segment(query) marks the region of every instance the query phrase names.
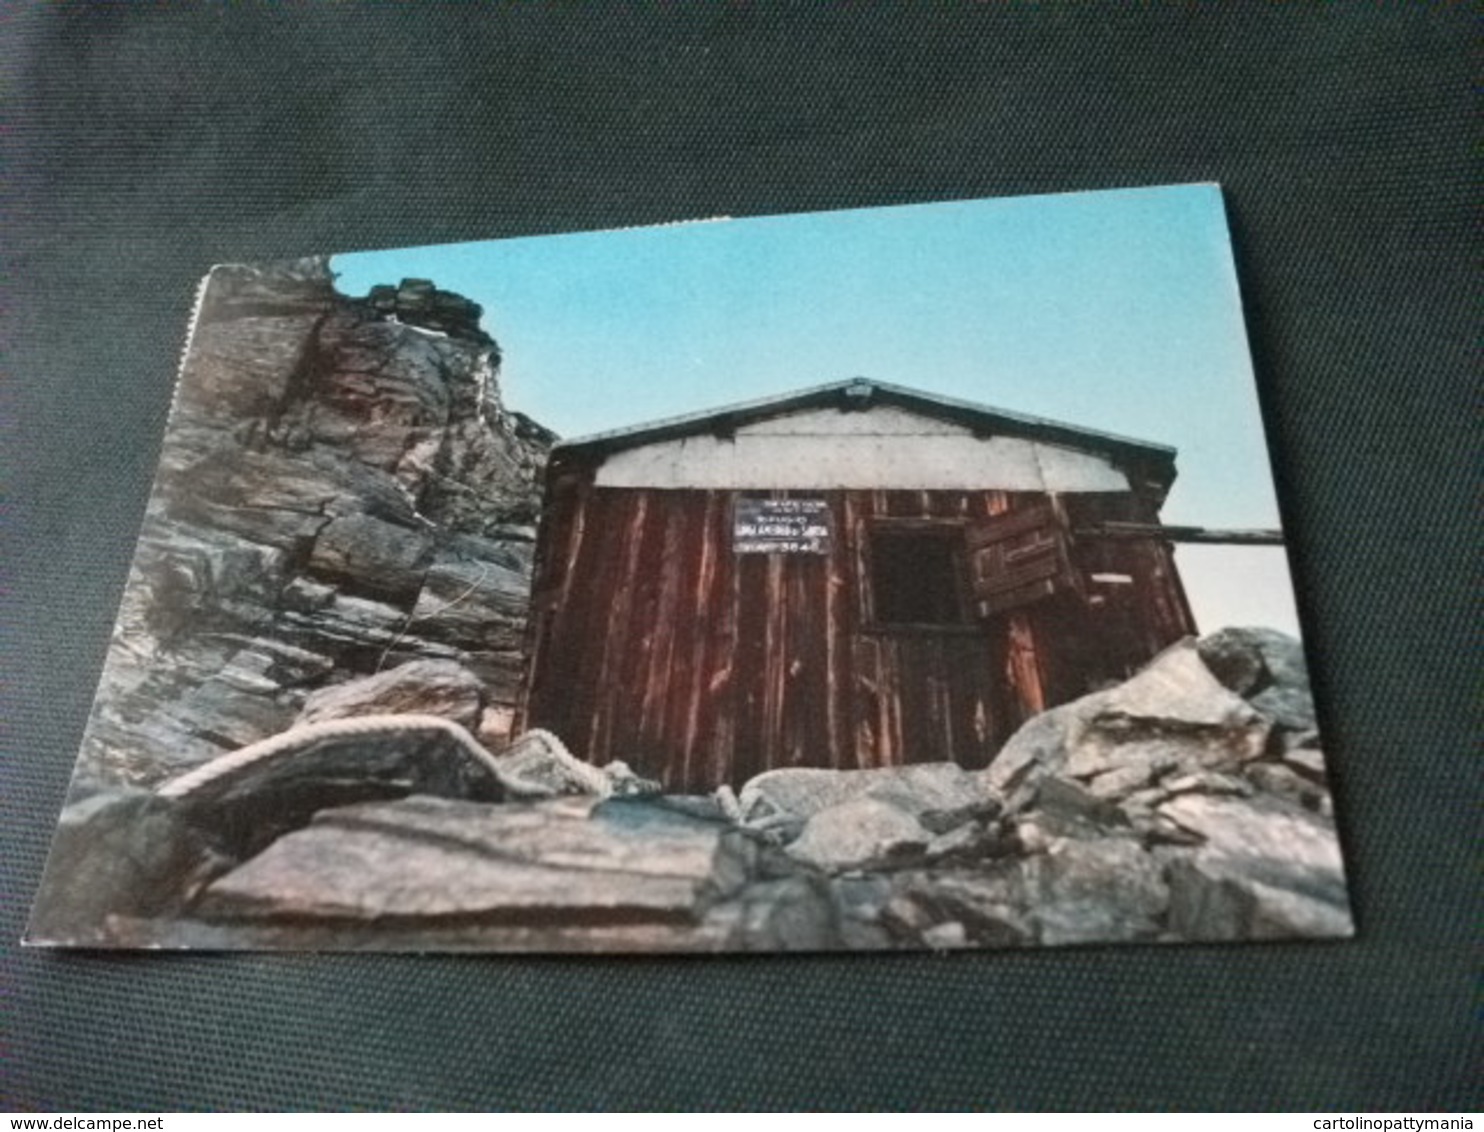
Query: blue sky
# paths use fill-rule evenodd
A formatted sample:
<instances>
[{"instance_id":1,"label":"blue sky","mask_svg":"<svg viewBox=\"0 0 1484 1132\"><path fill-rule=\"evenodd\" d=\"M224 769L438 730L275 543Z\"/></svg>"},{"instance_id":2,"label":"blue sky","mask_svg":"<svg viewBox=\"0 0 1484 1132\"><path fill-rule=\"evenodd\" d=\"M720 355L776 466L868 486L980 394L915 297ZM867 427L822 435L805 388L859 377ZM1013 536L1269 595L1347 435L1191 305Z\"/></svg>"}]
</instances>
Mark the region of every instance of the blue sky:
<instances>
[{"instance_id":1,"label":"blue sky","mask_svg":"<svg viewBox=\"0 0 1484 1132\"><path fill-rule=\"evenodd\" d=\"M361 296L374 284L421 276L483 304L485 328L501 343L503 400L566 437L862 376L1177 447L1179 474L1164 513L1166 522L1232 527L1279 526L1219 187L1193 185L687 223L343 255L331 261L342 293ZM1181 571L1203 630L1242 622L1298 631L1284 555L1271 548L1181 547Z\"/></svg>"}]
</instances>

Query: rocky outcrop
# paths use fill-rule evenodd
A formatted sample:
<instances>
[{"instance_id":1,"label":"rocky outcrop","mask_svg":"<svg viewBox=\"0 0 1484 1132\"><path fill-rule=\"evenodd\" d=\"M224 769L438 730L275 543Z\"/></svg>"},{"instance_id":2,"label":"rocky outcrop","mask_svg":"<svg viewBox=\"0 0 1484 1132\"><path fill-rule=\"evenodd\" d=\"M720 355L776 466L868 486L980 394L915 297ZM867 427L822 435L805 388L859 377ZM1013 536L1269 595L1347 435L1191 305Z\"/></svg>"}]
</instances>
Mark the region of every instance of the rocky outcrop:
<instances>
[{"instance_id":1,"label":"rocky outcrop","mask_svg":"<svg viewBox=\"0 0 1484 1132\"><path fill-rule=\"evenodd\" d=\"M497 737L518 689L540 470L553 435L500 403L497 346L479 324L479 306L414 279L355 300L336 293L324 260L309 259L262 267L217 267L204 287L133 569L79 765L78 794L130 784L148 786L307 719L348 713L348 699L382 692L334 688L365 676L406 684L409 663L434 664L443 674L464 673L440 691L458 706L408 702L375 710L433 710Z\"/></svg>"},{"instance_id":2,"label":"rocky outcrop","mask_svg":"<svg viewBox=\"0 0 1484 1132\"><path fill-rule=\"evenodd\" d=\"M940 762L864 771L776 770L712 797L667 797L620 764L597 768L574 758L552 734L533 731L502 753L487 752L465 727L442 716L352 714L303 724L180 776L153 794L89 800L70 811L63 828L86 834L58 842L82 875L88 835L119 858L104 874L117 890L85 888L84 907L103 914L103 927L81 915L53 926L90 942L225 946L597 950L792 950L1054 946L1071 944L1347 937L1353 930L1320 750L1301 704L1302 662L1296 646L1263 631L1231 630L1170 648L1130 681L1031 719L984 772ZM307 708L385 703L439 674L461 687L456 669L424 663L323 691ZM476 705L446 701L467 720Z\"/></svg>"}]
</instances>

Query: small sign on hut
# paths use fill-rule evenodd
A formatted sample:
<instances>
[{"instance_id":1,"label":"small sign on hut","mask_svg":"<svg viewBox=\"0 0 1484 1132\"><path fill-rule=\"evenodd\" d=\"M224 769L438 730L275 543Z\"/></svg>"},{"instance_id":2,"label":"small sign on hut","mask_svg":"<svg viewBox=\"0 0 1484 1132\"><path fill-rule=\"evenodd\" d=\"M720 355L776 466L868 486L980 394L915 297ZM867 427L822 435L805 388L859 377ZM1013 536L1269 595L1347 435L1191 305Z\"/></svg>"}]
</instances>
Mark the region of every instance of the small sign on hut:
<instances>
[{"instance_id":1,"label":"small sign on hut","mask_svg":"<svg viewBox=\"0 0 1484 1132\"><path fill-rule=\"evenodd\" d=\"M738 498L734 504L733 551L739 554L829 554L831 549L831 521L828 503L823 499Z\"/></svg>"},{"instance_id":2,"label":"small sign on hut","mask_svg":"<svg viewBox=\"0 0 1484 1132\"><path fill-rule=\"evenodd\" d=\"M1026 717L1127 675L1195 628L1158 515L1175 474L1173 449L882 384L857 380L558 444L551 453L534 580L529 661L518 726L550 728L580 757L599 764L620 757L673 790L706 791L778 766L858 768L947 759L982 767Z\"/></svg>"}]
</instances>

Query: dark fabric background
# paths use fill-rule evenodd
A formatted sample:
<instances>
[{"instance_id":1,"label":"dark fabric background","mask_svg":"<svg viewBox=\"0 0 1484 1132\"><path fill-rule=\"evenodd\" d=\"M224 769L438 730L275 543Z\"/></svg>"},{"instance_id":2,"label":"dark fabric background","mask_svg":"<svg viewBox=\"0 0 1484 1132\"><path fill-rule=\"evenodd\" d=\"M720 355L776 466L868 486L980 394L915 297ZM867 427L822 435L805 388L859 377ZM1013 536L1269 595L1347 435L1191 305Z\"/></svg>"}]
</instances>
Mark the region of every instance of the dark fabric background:
<instances>
[{"instance_id":1,"label":"dark fabric background","mask_svg":"<svg viewBox=\"0 0 1484 1132\"><path fill-rule=\"evenodd\" d=\"M4 408L6 478L4 646L2 1106L51 1110L294 1107L1062 1107L1420 1109L1479 1106L1480 809L1477 486L1477 143L1469 5L1177 4L807 4L232 6L10 4L0 40L10 131L5 142ZM211 263L665 220L1199 180L1224 182L1332 760L1361 933L1354 943L817 958L613 959L77 954L21 952L18 940L91 698L148 488L196 280Z\"/></svg>"}]
</instances>

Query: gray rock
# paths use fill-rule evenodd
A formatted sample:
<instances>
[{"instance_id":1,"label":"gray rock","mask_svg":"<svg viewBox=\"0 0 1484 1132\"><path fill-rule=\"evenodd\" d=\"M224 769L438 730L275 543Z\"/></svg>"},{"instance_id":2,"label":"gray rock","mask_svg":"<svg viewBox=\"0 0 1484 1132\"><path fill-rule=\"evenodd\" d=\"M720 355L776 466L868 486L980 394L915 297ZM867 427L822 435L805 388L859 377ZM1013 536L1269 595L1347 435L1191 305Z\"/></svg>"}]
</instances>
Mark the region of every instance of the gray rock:
<instances>
[{"instance_id":1,"label":"gray rock","mask_svg":"<svg viewBox=\"0 0 1484 1132\"><path fill-rule=\"evenodd\" d=\"M1316 714L1312 696L1307 686L1299 687L1272 685L1249 697L1251 705L1279 727L1289 732L1311 732L1316 726Z\"/></svg>"},{"instance_id":2,"label":"gray rock","mask_svg":"<svg viewBox=\"0 0 1484 1132\"><path fill-rule=\"evenodd\" d=\"M452 548L439 552L426 574L413 611L419 633L437 640L464 641L478 637L492 648L522 649L531 567L529 547L519 543L520 552L513 552L512 544L464 537Z\"/></svg>"},{"instance_id":3,"label":"gray rock","mask_svg":"<svg viewBox=\"0 0 1484 1132\"><path fill-rule=\"evenodd\" d=\"M1293 636L1271 629L1256 627L1245 627L1226 631L1232 634L1240 634L1253 643L1260 651L1272 686L1309 690L1309 679L1306 661L1301 642Z\"/></svg>"},{"instance_id":4,"label":"gray rock","mask_svg":"<svg viewBox=\"0 0 1484 1132\"><path fill-rule=\"evenodd\" d=\"M415 793L487 800L522 794L522 783L509 781L497 764L464 729L442 717L423 715L390 715L331 720L298 727L212 761L159 787L158 795L173 800L188 822L216 832L239 857L255 852L281 834L304 826L318 810L364 801L395 798Z\"/></svg>"},{"instance_id":5,"label":"gray rock","mask_svg":"<svg viewBox=\"0 0 1484 1132\"><path fill-rule=\"evenodd\" d=\"M1316 727L1316 719L1307 667L1301 642L1292 636L1264 628L1243 627L1225 629L1200 643L1204 657L1211 646L1206 643L1211 640L1224 652L1243 650L1257 653L1261 658L1264 676L1256 684L1241 690L1254 707L1281 729L1291 732L1310 731Z\"/></svg>"},{"instance_id":6,"label":"gray rock","mask_svg":"<svg viewBox=\"0 0 1484 1132\"><path fill-rule=\"evenodd\" d=\"M1354 934L1354 923L1346 905L1254 880L1227 858L1199 854L1174 860L1167 873L1171 894L1169 926L1180 938L1198 941L1227 941L1296 938L1347 938Z\"/></svg>"},{"instance_id":7,"label":"gray rock","mask_svg":"<svg viewBox=\"0 0 1484 1132\"><path fill-rule=\"evenodd\" d=\"M1341 903L1345 898L1343 867L1338 841L1331 823L1286 800L1262 795L1245 800L1188 793L1160 805L1159 812L1205 839L1207 856L1222 856L1239 865L1248 875L1265 883L1312 893L1318 897Z\"/></svg>"},{"instance_id":8,"label":"gray rock","mask_svg":"<svg viewBox=\"0 0 1484 1132\"><path fill-rule=\"evenodd\" d=\"M944 950L964 948L970 945L967 929L963 923L956 921L949 921L933 925L920 933L923 945L934 950Z\"/></svg>"},{"instance_id":9,"label":"gray rock","mask_svg":"<svg viewBox=\"0 0 1484 1132\"><path fill-rule=\"evenodd\" d=\"M833 872L899 861L926 848L932 837L912 815L892 804L869 797L859 797L818 812L808 820L799 836L785 850L791 858L820 871Z\"/></svg>"},{"instance_id":10,"label":"gray rock","mask_svg":"<svg viewBox=\"0 0 1484 1132\"><path fill-rule=\"evenodd\" d=\"M603 805L593 797L493 806L424 796L325 811L308 827L279 839L261 854L214 882L202 897L198 912L210 918L379 922L601 923L698 918L703 893L714 874L724 829L639 802Z\"/></svg>"},{"instance_id":11,"label":"gray rock","mask_svg":"<svg viewBox=\"0 0 1484 1132\"><path fill-rule=\"evenodd\" d=\"M613 760L598 769L607 779L609 793L619 797L658 796L663 792L661 782L641 776L623 760Z\"/></svg>"},{"instance_id":12,"label":"gray rock","mask_svg":"<svg viewBox=\"0 0 1484 1132\"><path fill-rule=\"evenodd\" d=\"M1059 772L1065 765L1069 747L1080 734L1086 719L1094 715L1106 697L1106 693L1095 694L1031 717L1005 744L980 776L990 789L1006 799L1006 809L1013 812L1024 807L1034 795L1039 779L1046 774Z\"/></svg>"},{"instance_id":13,"label":"gray rock","mask_svg":"<svg viewBox=\"0 0 1484 1132\"><path fill-rule=\"evenodd\" d=\"M1099 717L1122 717L1133 720L1172 720L1194 726L1220 727L1246 720L1242 699L1220 684L1203 662L1193 641L1187 639L1169 647L1132 678L1109 691Z\"/></svg>"},{"instance_id":14,"label":"gray rock","mask_svg":"<svg viewBox=\"0 0 1484 1132\"><path fill-rule=\"evenodd\" d=\"M942 832L964 822L999 813L999 796L978 776L955 763L939 762L866 770L837 771L825 769L793 768L768 771L746 782L739 797L740 812L749 823L785 813L806 820L826 809L863 797L884 801L913 816L934 832Z\"/></svg>"},{"instance_id":15,"label":"gray rock","mask_svg":"<svg viewBox=\"0 0 1484 1132\"><path fill-rule=\"evenodd\" d=\"M978 945L990 947L1026 946L1035 942L1033 929L1021 910L1026 897L1019 867L1008 864L984 870L937 870L904 874L898 883L887 918L899 933L920 935L936 923L961 923L969 940Z\"/></svg>"},{"instance_id":16,"label":"gray rock","mask_svg":"<svg viewBox=\"0 0 1484 1132\"><path fill-rule=\"evenodd\" d=\"M1210 795L1250 796L1252 788L1244 779L1234 775L1208 771L1197 771L1166 779L1160 786L1166 799L1187 793L1198 792Z\"/></svg>"},{"instance_id":17,"label":"gray rock","mask_svg":"<svg viewBox=\"0 0 1484 1132\"><path fill-rule=\"evenodd\" d=\"M492 703L513 705L520 678L524 609L541 470L552 434L501 406L494 344L477 331L454 338L386 320L375 308L336 296L322 260L316 266L224 267L213 272L187 356L131 578L80 762L80 781L97 784L148 783L279 730L298 712L306 685L371 674L413 659L457 660L488 684ZM429 319L467 328L471 305L436 290L424 305ZM294 672L281 654L294 651L316 658L319 668ZM251 642L254 655L231 660L224 641Z\"/></svg>"},{"instance_id":18,"label":"gray rock","mask_svg":"<svg viewBox=\"0 0 1484 1132\"><path fill-rule=\"evenodd\" d=\"M192 340L192 380L181 384L186 405L193 409L243 418L268 416L284 401L316 330L322 310L312 309L199 322Z\"/></svg>"},{"instance_id":19,"label":"gray rock","mask_svg":"<svg viewBox=\"0 0 1484 1132\"><path fill-rule=\"evenodd\" d=\"M1275 937L1279 935L1349 935L1352 929L1338 842L1331 823L1291 802L1265 794L1245 801L1190 793L1162 804L1159 812L1205 840L1203 846L1171 868L1172 902L1170 928L1187 938L1208 940Z\"/></svg>"},{"instance_id":20,"label":"gray rock","mask_svg":"<svg viewBox=\"0 0 1484 1132\"><path fill-rule=\"evenodd\" d=\"M1158 935L1170 899L1159 863L1136 841L1120 837L1056 841L1045 854L1030 858L1024 865L1029 917L1036 926L1040 943L1050 945L1147 939Z\"/></svg>"},{"instance_id":21,"label":"gray rock","mask_svg":"<svg viewBox=\"0 0 1484 1132\"><path fill-rule=\"evenodd\" d=\"M307 697L296 722L300 725L360 716L411 713L443 716L472 731L479 726L483 709L483 686L474 675L455 662L443 660L417 660L371 676L361 677L320 689Z\"/></svg>"},{"instance_id":22,"label":"gray rock","mask_svg":"<svg viewBox=\"0 0 1484 1132\"><path fill-rule=\"evenodd\" d=\"M409 635L410 617L405 611L387 603L335 592L327 603L308 610L287 608L280 615L277 628L291 639L311 642L318 648L338 657L361 656L365 658L365 674L373 673L377 665L398 646L443 659L451 658L455 651L446 647L439 649L428 648Z\"/></svg>"},{"instance_id":23,"label":"gray rock","mask_svg":"<svg viewBox=\"0 0 1484 1132\"><path fill-rule=\"evenodd\" d=\"M932 927L936 920L934 912L907 894L898 894L890 898L880 911L876 921L888 937L901 944L920 947L922 933Z\"/></svg>"},{"instance_id":24,"label":"gray rock","mask_svg":"<svg viewBox=\"0 0 1484 1132\"><path fill-rule=\"evenodd\" d=\"M110 916L156 917L177 912L204 882L229 863L216 852L207 837L189 823L173 802L142 791L114 791L95 795L66 807L62 812L27 937L32 944L108 944L111 940Z\"/></svg>"},{"instance_id":25,"label":"gray rock","mask_svg":"<svg viewBox=\"0 0 1484 1132\"><path fill-rule=\"evenodd\" d=\"M935 837L929 842L924 851L924 856L931 861L954 858L964 859L979 856L984 846L985 838L985 830L979 826L971 823L961 825Z\"/></svg>"},{"instance_id":26,"label":"gray rock","mask_svg":"<svg viewBox=\"0 0 1484 1132\"><path fill-rule=\"evenodd\" d=\"M356 593L382 600L406 603L414 601L423 585L424 577L432 560L433 539L426 532L364 514L354 514L333 518L316 535L307 565L310 573L323 579L329 579Z\"/></svg>"},{"instance_id":27,"label":"gray rock","mask_svg":"<svg viewBox=\"0 0 1484 1132\"><path fill-rule=\"evenodd\" d=\"M554 797L566 794L584 794L605 797L613 793L613 780L602 770L573 756L552 732L536 729L523 734L495 759L503 778L521 782L528 796Z\"/></svg>"},{"instance_id":28,"label":"gray rock","mask_svg":"<svg viewBox=\"0 0 1484 1132\"><path fill-rule=\"evenodd\" d=\"M729 948L745 951L817 951L838 949L844 946L837 916L828 888L817 878L794 876L753 885L748 888L729 918L732 925L728 940Z\"/></svg>"},{"instance_id":29,"label":"gray rock","mask_svg":"<svg viewBox=\"0 0 1484 1132\"><path fill-rule=\"evenodd\" d=\"M1296 802L1312 810L1317 810L1327 791L1288 766L1280 763L1261 762L1250 765L1246 771L1247 778L1259 789L1267 793L1280 796Z\"/></svg>"},{"instance_id":30,"label":"gray rock","mask_svg":"<svg viewBox=\"0 0 1484 1132\"><path fill-rule=\"evenodd\" d=\"M1069 818L1105 827L1126 824L1126 819L1115 804L1074 780L1049 775L1041 781L1035 799L1035 808L1042 817Z\"/></svg>"},{"instance_id":31,"label":"gray rock","mask_svg":"<svg viewBox=\"0 0 1484 1132\"><path fill-rule=\"evenodd\" d=\"M1262 651L1255 640L1245 631L1238 629L1224 629L1199 639L1196 646L1202 662L1223 685L1239 695L1246 695L1255 691L1270 679Z\"/></svg>"},{"instance_id":32,"label":"gray rock","mask_svg":"<svg viewBox=\"0 0 1484 1132\"><path fill-rule=\"evenodd\" d=\"M1020 812L1039 798L1043 778L1102 782L1091 794L1112 800L1127 796L1167 774L1200 770L1233 770L1265 753L1270 721L1213 677L1191 640L1168 648L1130 681L1051 710L1027 722L1011 739L980 776L991 789L1005 795L1007 813Z\"/></svg>"},{"instance_id":33,"label":"gray rock","mask_svg":"<svg viewBox=\"0 0 1484 1132\"><path fill-rule=\"evenodd\" d=\"M888 942L880 925L880 916L893 894L892 879L886 875L871 873L857 873L832 877L829 882L830 890L835 906L837 919L843 932L848 931L853 924L872 928L871 937L878 939L878 946L887 946ZM876 936L875 931L883 932L881 936Z\"/></svg>"},{"instance_id":34,"label":"gray rock","mask_svg":"<svg viewBox=\"0 0 1484 1132\"><path fill-rule=\"evenodd\" d=\"M1314 783L1323 784L1327 778L1327 770L1324 757L1321 751L1308 748L1294 748L1286 751L1281 758L1284 764Z\"/></svg>"},{"instance_id":35,"label":"gray rock","mask_svg":"<svg viewBox=\"0 0 1484 1132\"><path fill-rule=\"evenodd\" d=\"M173 723L185 730L227 750L243 747L284 730L295 717L294 707L276 698L276 685L252 691L245 690L240 676L224 672L207 680L189 691L167 709L167 713Z\"/></svg>"},{"instance_id":36,"label":"gray rock","mask_svg":"<svg viewBox=\"0 0 1484 1132\"><path fill-rule=\"evenodd\" d=\"M1113 801L1121 800L1148 785L1155 779L1159 771L1158 766L1146 763L1114 767L1091 778L1086 784L1086 791L1095 798Z\"/></svg>"}]
</instances>

